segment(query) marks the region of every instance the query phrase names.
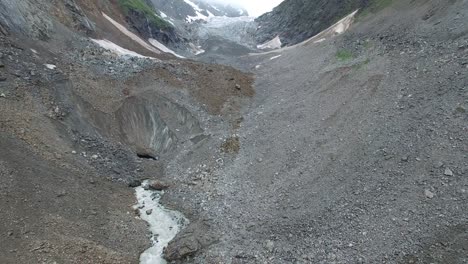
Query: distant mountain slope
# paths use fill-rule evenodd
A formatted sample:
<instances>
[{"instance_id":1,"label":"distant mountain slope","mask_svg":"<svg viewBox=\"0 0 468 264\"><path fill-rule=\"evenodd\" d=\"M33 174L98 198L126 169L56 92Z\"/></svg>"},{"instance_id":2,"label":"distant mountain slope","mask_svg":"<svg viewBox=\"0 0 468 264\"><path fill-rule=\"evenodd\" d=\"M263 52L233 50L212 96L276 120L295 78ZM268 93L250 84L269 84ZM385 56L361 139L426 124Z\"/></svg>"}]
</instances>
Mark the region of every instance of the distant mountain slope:
<instances>
[{"instance_id":1,"label":"distant mountain slope","mask_svg":"<svg viewBox=\"0 0 468 264\"><path fill-rule=\"evenodd\" d=\"M173 22L176 20L187 22L193 22L199 20L204 20L209 17L216 16L220 16L235 17L248 15L248 13L245 9L233 7L233 6L208 1L198 0L149 0L158 12L168 20Z\"/></svg>"},{"instance_id":2,"label":"distant mountain slope","mask_svg":"<svg viewBox=\"0 0 468 264\"><path fill-rule=\"evenodd\" d=\"M376 0L285 0L271 12L265 14L256 19L257 24L258 22L257 39L258 43L263 43L279 36L283 45L291 45L296 44L316 34L325 29L355 9L367 6Z\"/></svg>"}]
</instances>

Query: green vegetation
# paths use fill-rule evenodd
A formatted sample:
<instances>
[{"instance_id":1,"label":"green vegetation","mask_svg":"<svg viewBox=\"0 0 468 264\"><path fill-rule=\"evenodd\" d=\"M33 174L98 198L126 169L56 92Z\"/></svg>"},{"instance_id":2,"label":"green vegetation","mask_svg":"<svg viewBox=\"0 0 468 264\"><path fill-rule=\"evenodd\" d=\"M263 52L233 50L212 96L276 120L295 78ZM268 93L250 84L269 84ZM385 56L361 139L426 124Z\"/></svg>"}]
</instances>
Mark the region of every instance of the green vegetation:
<instances>
[{"instance_id":1,"label":"green vegetation","mask_svg":"<svg viewBox=\"0 0 468 264\"><path fill-rule=\"evenodd\" d=\"M144 0L118 0L119 4L122 8L126 15L128 15L131 11L139 13L143 15L147 18L151 25L160 29L168 29L172 28L171 24L166 21L158 16L153 9L144 2Z\"/></svg>"},{"instance_id":2,"label":"green vegetation","mask_svg":"<svg viewBox=\"0 0 468 264\"><path fill-rule=\"evenodd\" d=\"M370 0L368 6L362 9L359 13L357 17L358 20L363 18L367 16L372 13L376 13L381 10L389 6L393 3L393 0Z\"/></svg>"},{"instance_id":3,"label":"green vegetation","mask_svg":"<svg viewBox=\"0 0 468 264\"><path fill-rule=\"evenodd\" d=\"M352 59L354 56L352 52L347 50L339 50L336 54L337 59L341 60L342 61L346 61Z\"/></svg>"}]
</instances>

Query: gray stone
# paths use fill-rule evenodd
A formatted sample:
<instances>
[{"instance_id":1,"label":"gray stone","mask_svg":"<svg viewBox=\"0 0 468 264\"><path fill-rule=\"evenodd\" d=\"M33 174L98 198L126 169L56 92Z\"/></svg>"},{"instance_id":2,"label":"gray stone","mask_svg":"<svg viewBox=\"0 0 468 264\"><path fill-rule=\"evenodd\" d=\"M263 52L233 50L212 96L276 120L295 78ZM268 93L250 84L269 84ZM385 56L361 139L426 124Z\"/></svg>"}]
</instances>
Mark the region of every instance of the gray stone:
<instances>
[{"instance_id":1,"label":"gray stone","mask_svg":"<svg viewBox=\"0 0 468 264\"><path fill-rule=\"evenodd\" d=\"M449 176L453 176L453 172L448 168L446 168L444 174L444 175Z\"/></svg>"},{"instance_id":2,"label":"gray stone","mask_svg":"<svg viewBox=\"0 0 468 264\"><path fill-rule=\"evenodd\" d=\"M434 198L435 194L429 190L427 188L424 192L425 196L430 199Z\"/></svg>"},{"instance_id":3,"label":"gray stone","mask_svg":"<svg viewBox=\"0 0 468 264\"><path fill-rule=\"evenodd\" d=\"M156 180L149 182L148 187L153 190L160 191L165 190L169 188L169 185L166 183L159 181Z\"/></svg>"},{"instance_id":4,"label":"gray stone","mask_svg":"<svg viewBox=\"0 0 468 264\"><path fill-rule=\"evenodd\" d=\"M264 247L266 247L264 248L270 252L272 252L274 248L274 242L270 240L267 240L265 243Z\"/></svg>"},{"instance_id":5,"label":"gray stone","mask_svg":"<svg viewBox=\"0 0 468 264\"><path fill-rule=\"evenodd\" d=\"M135 180L131 180L128 185L129 187L134 188L141 186L142 182L139 180L133 179Z\"/></svg>"}]
</instances>

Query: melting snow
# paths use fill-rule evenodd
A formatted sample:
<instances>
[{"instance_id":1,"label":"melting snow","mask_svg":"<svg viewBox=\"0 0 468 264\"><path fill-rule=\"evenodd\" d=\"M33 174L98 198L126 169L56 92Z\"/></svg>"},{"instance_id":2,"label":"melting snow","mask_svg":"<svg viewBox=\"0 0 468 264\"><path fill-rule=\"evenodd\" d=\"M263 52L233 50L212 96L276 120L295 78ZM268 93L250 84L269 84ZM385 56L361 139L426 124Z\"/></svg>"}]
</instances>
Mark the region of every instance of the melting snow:
<instances>
[{"instance_id":1,"label":"melting snow","mask_svg":"<svg viewBox=\"0 0 468 264\"><path fill-rule=\"evenodd\" d=\"M281 48L282 43L279 36L276 36L275 38L271 40L266 42L263 44L257 46L258 49L277 49Z\"/></svg>"},{"instance_id":2,"label":"melting snow","mask_svg":"<svg viewBox=\"0 0 468 264\"><path fill-rule=\"evenodd\" d=\"M189 23L191 23L198 20L206 20L211 17L212 17L216 16L210 12L211 11L205 10L208 14L208 16L205 15L201 13L201 12L205 11L202 9L197 5L191 1L189 0L184 0L184 2L190 5L195 10L196 16L188 16L186 17L186 21Z\"/></svg>"},{"instance_id":3,"label":"melting snow","mask_svg":"<svg viewBox=\"0 0 468 264\"><path fill-rule=\"evenodd\" d=\"M135 189L138 203L134 208L139 210L140 218L147 222L149 224L149 228L152 234L151 240L153 245L141 254L140 259L140 264L165 264L166 262L163 257L163 250L176 235L187 221L180 212L168 210L159 204L159 201L163 193L150 190L145 190L144 186L147 186L148 182L146 180L143 185Z\"/></svg>"},{"instance_id":4,"label":"melting snow","mask_svg":"<svg viewBox=\"0 0 468 264\"><path fill-rule=\"evenodd\" d=\"M160 54L160 51L154 48L139 37L135 34L131 32L122 25L108 16L104 13L102 13L102 15L123 33L145 48L157 54Z\"/></svg>"},{"instance_id":5,"label":"melting snow","mask_svg":"<svg viewBox=\"0 0 468 264\"><path fill-rule=\"evenodd\" d=\"M187 16L186 21L190 23L191 23L198 20L206 20L209 18L198 11L196 11L197 16Z\"/></svg>"},{"instance_id":6,"label":"melting snow","mask_svg":"<svg viewBox=\"0 0 468 264\"><path fill-rule=\"evenodd\" d=\"M177 54L175 52L168 48L166 46L154 39L150 38L149 40L148 38L149 43L157 48L162 51L166 53L170 53L179 58L184 58L184 57Z\"/></svg>"},{"instance_id":7,"label":"melting snow","mask_svg":"<svg viewBox=\"0 0 468 264\"><path fill-rule=\"evenodd\" d=\"M103 48L113 52L118 55L123 56L130 56L144 58L150 58L152 57L147 57L130 50L124 48L119 46L116 44L106 39L100 40L94 39L90 39L94 42Z\"/></svg>"},{"instance_id":8,"label":"melting snow","mask_svg":"<svg viewBox=\"0 0 468 264\"><path fill-rule=\"evenodd\" d=\"M192 6L195 11L202 11L202 9L200 9L200 7L191 1L189 0L184 0L184 2L190 5L191 6Z\"/></svg>"},{"instance_id":9,"label":"melting snow","mask_svg":"<svg viewBox=\"0 0 468 264\"><path fill-rule=\"evenodd\" d=\"M189 43L190 48L191 46L192 52L193 54L197 55L201 54L205 52L205 50L203 50L201 46L196 46L195 44L191 43Z\"/></svg>"}]
</instances>

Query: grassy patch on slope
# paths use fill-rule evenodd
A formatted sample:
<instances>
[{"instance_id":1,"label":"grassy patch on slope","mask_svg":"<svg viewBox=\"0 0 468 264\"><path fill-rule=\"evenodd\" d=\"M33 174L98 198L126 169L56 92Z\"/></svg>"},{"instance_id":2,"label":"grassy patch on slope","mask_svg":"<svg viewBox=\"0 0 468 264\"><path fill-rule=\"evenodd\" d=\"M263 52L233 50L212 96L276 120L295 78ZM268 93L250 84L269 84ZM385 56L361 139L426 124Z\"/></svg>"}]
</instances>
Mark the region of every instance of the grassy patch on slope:
<instances>
[{"instance_id":1,"label":"grassy patch on slope","mask_svg":"<svg viewBox=\"0 0 468 264\"><path fill-rule=\"evenodd\" d=\"M336 53L336 57L338 60L345 61L355 58L352 52L347 50L342 49L344 50L340 50Z\"/></svg>"},{"instance_id":2,"label":"grassy patch on slope","mask_svg":"<svg viewBox=\"0 0 468 264\"><path fill-rule=\"evenodd\" d=\"M160 29L169 29L173 27L168 23L168 22L156 15L155 11L142 0L118 0L119 5L120 5L127 16L130 11L131 11L139 13L145 16L149 21L152 25Z\"/></svg>"}]
</instances>

